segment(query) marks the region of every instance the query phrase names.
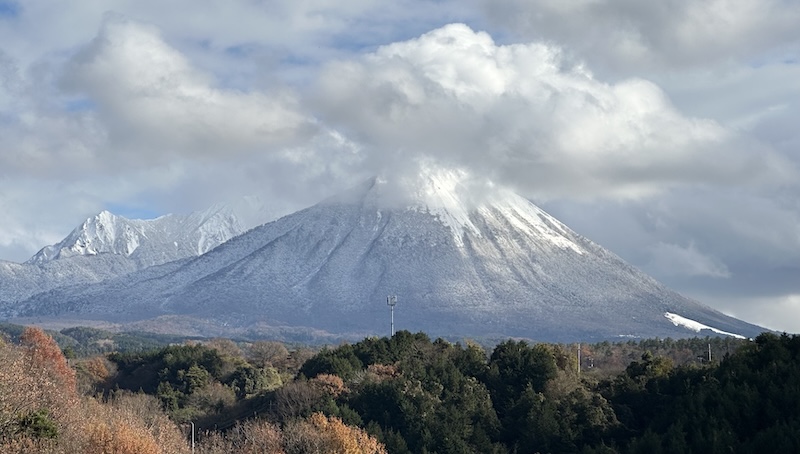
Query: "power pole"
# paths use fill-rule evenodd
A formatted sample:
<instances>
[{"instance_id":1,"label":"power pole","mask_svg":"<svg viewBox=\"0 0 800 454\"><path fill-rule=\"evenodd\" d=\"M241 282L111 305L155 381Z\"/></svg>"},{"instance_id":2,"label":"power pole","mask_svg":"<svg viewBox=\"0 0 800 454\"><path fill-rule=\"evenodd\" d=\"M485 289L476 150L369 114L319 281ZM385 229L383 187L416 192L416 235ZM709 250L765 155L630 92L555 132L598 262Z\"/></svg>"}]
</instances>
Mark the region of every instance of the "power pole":
<instances>
[{"instance_id":1,"label":"power pole","mask_svg":"<svg viewBox=\"0 0 800 454\"><path fill-rule=\"evenodd\" d=\"M581 370L581 345L582 344L578 343L577 348L577 370L578 376L580 376Z\"/></svg>"},{"instance_id":2,"label":"power pole","mask_svg":"<svg viewBox=\"0 0 800 454\"><path fill-rule=\"evenodd\" d=\"M391 336L393 337L395 333L394 324L394 318L393 314L394 312L394 308L397 302L397 296L391 295L387 297L387 304L390 308L391 314Z\"/></svg>"}]
</instances>

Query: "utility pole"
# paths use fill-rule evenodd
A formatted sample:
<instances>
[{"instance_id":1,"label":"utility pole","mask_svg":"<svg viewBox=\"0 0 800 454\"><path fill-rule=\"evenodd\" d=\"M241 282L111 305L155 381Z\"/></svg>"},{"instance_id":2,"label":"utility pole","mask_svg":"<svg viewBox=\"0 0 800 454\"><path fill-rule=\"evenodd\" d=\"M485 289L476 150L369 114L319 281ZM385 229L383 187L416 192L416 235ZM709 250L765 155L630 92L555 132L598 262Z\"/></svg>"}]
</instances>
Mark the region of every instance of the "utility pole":
<instances>
[{"instance_id":1,"label":"utility pole","mask_svg":"<svg viewBox=\"0 0 800 454\"><path fill-rule=\"evenodd\" d=\"M577 348L577 370L578 376L580 376L581 370L581 345L582 344L578 343Z\"/></svg>"},{"instance_id":2,"label":"utility pole","mask_svg":"<svg viewBox=\"0 0 800 454\"><path fill-rule=\"evenodd\" d=\"M709 342L708 347L708 359L709 365L712 361L712 354L711 349L711 345Z\"/></svg>"},{"instance_id":3,"label":"utility pole","mask_svg":"<svg viewBox=\"0 0 800 454\"><path fill-rule=\"evenodd\" d=\"M395 333L394 324L394 318L393 314L394 312L394 308L397 302L397 296L391 295L387 297L387 304L390 308L391 314L391 336L393 337Z\"/></svg>"}]
</instances>

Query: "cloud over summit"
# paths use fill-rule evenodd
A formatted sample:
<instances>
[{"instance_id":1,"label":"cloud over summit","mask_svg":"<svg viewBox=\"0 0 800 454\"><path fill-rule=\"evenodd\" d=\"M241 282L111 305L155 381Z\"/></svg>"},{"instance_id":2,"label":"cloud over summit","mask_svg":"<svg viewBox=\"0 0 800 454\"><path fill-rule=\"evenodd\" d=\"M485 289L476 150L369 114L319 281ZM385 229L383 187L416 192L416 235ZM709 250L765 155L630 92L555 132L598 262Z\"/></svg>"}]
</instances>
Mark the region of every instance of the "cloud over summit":
<instances>
[{"instance_id":1,"label":"cloud over summit","mask_svg":"<svg viewBox=\"0 0 800 454\"><path fill-rule=\"evenodd\" d=\"M568 63L558 46L542 43L499 45L486 32L477 32L463 24L450 24L411 40L385 45L362 58L332 63L321 74L314 99L322 120L363 146L370 166L398 168L420 160L484 175L499 184L508 184L533 196L555 197L564 195L638 197L678 185L714 181L721 183L754 178L753 168L776 166L776 157L757 148L733 143L736 135L712 120L682 116L658 85L636 77L609 84L596 79L583 65Z\"/></svg>"}]
</instances>

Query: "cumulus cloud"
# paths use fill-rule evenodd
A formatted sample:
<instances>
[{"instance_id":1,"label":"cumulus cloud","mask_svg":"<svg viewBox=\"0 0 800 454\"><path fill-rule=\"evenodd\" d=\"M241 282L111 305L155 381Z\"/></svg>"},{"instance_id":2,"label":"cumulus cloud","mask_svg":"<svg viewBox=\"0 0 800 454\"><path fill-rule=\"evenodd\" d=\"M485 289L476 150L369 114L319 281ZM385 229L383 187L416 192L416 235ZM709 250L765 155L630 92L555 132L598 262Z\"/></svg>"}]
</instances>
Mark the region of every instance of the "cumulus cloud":
<instances>
[{"instance_id":1,"label":"cumulus cloud","mask_svg":"<svg viewBox=\"0 0 800 454\"><path fill-rule=\"evenodd\" d=\"M800 48L800 30L796 25L800 20L800 4L778 0L716 0L706 1L680 0L644 3L634 0L588 0L565 2L554 0L483 0L484 11L496 23L508 27L525 39L549 39L566 45L598 66L619 70L626 70L646 68L655 69L696 66L733 59L746 59L772 52L779 55L795 52Z\"/></svg>"},{"instance_id":2,"label":"cumulus cloud","mask_svg":"<svg viewBox=\"0 0 800 454\"><path fill-rule=\"evenodd\" d=\"M569 64L559 47L544 43L497 45L487 33L477 32L462 24L451 24L414 39L385 46L362 58L332 63L321 73L314 101L322 120L363 146L374 169L407 169L412 173L420 170L413 163L435 161L443 167L458 168L513 186L531 196L548 197L571 195L588 196L641 197L677 185L698 183L727 184L754 181L779 172L781 160L755 143L748 143L714 121L681 115L657 85L642 79L628 79L613 84L600 81L581 65Z\"/></svg>"},{"instance_id":3,"label":"cumulus cloud","mask_svg":"<svg viewBox=\"0 0 800 454\"><path fill-rule=\"evenodd\" d=\"M306 115L291 91L259 85L244 91L227 87L214 74L200 69L182 52L166 42L157 28L110 14L94 39L59 58L31 63L0 51L0 175L3 179L2 210L7 219L1 227L0 257L23 261L42 246L59 240L84 218L104 208L150 204L151 213L186 212L246 194L259 194L285 209L300 209L343 187L343 178L353 179L359 151L347 139Z\"/></svg>"},{"instance_id":4,"label":"cumulus cloud","mask_svg":"<svg viewBox=\"0 0 800 454\"><path fill-rule=\"evenodd\" d=\"M102 141L102 134L93 118L80 112L68 116L58 111L59 93L50 85L55 71L48 65L42 64L27 70L20 68L16 59L0 50L0 150L0 176L27 175L40 175L58 179L60 173L71 169L70 163L90 163L92 148Z\"/></svg>"},{"instance_id":5,"label":"cumulus cloud","mask_svg":"<svg viewBox=\"0 0 800 454\"><path fill-rule=\"evenodd\" d=\"M212 77L194 69L182 54L165 43L156 29L126 20L111 19L106 21L99 35L71 61L64 79L65 87L86 96L96 107L108 129L111 145L120 152L135 153L125 160L131 163L144 162L172 153L194 156L261 151L288 144L313 133L313 124L299 111L291 93L244 92L215 88Z\"/></svg>"}]
</instances>

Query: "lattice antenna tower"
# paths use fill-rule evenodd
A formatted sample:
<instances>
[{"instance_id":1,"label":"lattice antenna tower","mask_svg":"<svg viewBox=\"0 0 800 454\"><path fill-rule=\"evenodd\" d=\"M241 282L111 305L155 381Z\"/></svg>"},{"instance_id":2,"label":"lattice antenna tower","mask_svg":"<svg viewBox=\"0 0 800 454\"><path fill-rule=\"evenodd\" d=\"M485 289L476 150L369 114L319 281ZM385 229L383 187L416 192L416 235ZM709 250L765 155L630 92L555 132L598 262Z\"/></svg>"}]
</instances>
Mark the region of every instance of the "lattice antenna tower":
<instances>
[{"instance_id":1,"label":"lattice antenna tower","mask_svg":"<svg viewBox=\"0 0 800 454\"><path fill-rule=\"evenodd\" d=\"M394 308L397 303L397 296L393 295L389 295L391 296L387 296L387 304L390 308L391 316L391 336L393 337L395 333L394 322Z\"/></svg>"}]
</instances>

